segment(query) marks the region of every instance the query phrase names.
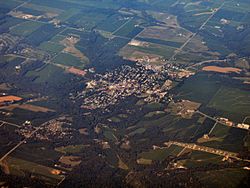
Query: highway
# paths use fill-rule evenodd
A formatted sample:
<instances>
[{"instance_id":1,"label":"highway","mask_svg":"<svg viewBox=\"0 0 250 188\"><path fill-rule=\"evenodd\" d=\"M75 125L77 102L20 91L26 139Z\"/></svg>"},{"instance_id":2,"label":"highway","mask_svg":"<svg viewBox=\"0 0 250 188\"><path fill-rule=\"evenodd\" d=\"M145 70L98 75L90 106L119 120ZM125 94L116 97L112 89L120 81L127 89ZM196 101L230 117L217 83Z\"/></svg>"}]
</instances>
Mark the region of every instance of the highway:
<instances>
[{"instance_id":1,"label":"highway","mask_svg":"<svg viewBox=\"0 0 250 188\"><path fill-rule=\"evenodd\" d=\"M201 146L194 143L186 143L174 141L171 141L163 143L168 146L175 145L189 149L199 151L205 152L209 153L226 157L229 157L238 160L242 160L248 162L250 162L250 160L240 159L242 158L237 157L238 154L236 153L223 150L219 149L211 148L212 147Z\"/></svg>"},{"instance_id":2,"label":"highway","mask_svg":"<svg viewBox=\"0 0 250 188\"><path fill-rule=\"evenodd\" d=\"M1 165L1 162L13 152L19 147L23 144L27 142L27 141L32 135L33 137L33 133L34 134L41 128L37 128L32 132L31 133L31 134L23 140L21 141L14 147L10 150L2 157L1 156L0 163Z\"/></svg>"},{"instance_id":3,"label":"highway","mask_svg":"<svg viewBox=\"0 0 250 188\"><path fill-rule=\"evenodd\" d=\"M219 121L219 120L204 113L199 111L198 109L196 112L197 113L210 119L215 121L216 125L218 123L223 125L226 126L232 127L245 130L250 131L250 130L245 129L235 126L230 126L223 122ZM212 130L214 128L213 126Z\"/></svg>"}]
</instances>

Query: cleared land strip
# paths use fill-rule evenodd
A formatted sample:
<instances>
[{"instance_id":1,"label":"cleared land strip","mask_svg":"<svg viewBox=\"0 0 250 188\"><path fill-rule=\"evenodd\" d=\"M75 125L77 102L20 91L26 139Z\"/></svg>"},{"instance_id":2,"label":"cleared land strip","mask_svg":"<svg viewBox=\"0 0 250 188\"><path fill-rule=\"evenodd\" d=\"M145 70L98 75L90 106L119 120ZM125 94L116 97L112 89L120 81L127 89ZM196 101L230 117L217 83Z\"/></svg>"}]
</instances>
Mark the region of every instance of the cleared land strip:
<instances>
[{"instance_id":1,"label":"cleared land strip","mask_svg":"<svg viewBox=\"0 0 250 188\"><path fill-rule=\"evenodd\" d=\"M0 126L0 127L4 125L2 124L7 124L20 128L21 126L16 124L4 121L0 120L0 123L2 123Z\"/></svg>"},{"instance_id":2,"label":"cleared land strip","mask_svg":"<svg viewBox=\"0 0 250 188\"><path fill-rule=\"evenodd\" d=\"M114 31L113 30L112 35L116 33L118 31L128 23L134 18L132 16L131 18L127 20L127 21Z\"/></svg>"},{"instance_id":3,"label":"cleared land strip","mask_svg":"<svg viewBox=\"0 0 250 188\"><path fill-rule=\"evenodd\" d=\"M13 152L19 147L23 144L26 143L27 140L41 128L37 128L32 132L31 133L31 134L23 140L21 141L14 147L9 151L0 159L0 163Z\"/></svg>"},{"instance_id":4,"label":"cleared land strip","mask_svg":"<svg viewBox=\"0 0 250 188\"><path fill-rule=\"evenodd\" d=\"M209 21L209 20L213 18L216 13L224 6L225 2L223 2L208 18L199 28L196 33L193 33L189 38L181 47L176 50L174 54L170 57L168 61L171 61L169 62L173 61L177 54L178 55L181 51L182 53L183 48L197 35L198 35L198 34Z\"/></svg>"},{"instance_id":5,"label":"cleared land strip","mask_svg":"<svg viewBox=\"0 0 250 188\"><path fill-rule=\"evenodd\" d=\"M189 149L199 151L210 153L226 157L229 157L238 160L242 160L248 162L250 162L250 160L240 159L242 158L237 157L238 154L236 153L223 150L219 149L212 148L210 147L202 146L192 143L186 143L174 141L171 141L163 143L168 146L175 145Z\"/></svg>"}]
</instances>

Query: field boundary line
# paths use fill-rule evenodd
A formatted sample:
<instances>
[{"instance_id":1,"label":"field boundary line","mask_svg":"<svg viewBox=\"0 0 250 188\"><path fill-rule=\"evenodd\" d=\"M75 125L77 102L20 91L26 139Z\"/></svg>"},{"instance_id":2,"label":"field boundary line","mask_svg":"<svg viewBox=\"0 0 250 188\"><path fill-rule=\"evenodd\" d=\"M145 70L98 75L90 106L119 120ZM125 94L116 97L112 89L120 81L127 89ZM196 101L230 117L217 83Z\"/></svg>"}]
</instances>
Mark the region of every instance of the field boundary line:
<instances>
[{"instance_id":1,"label":"field boundary line","mask_svg":"<svg viewBox=\"0 0 250 188\"><path fill-rule=\"evenodd\" d=\"M205 19L205 22L200 26L196 32L197 33L193 33L183 45L179 48L177 48L176 52L170 57L168 61L170 62L173 61L176 56L177 55L181 52L182 52L184 47L196 36L199 34L199 33L203 28L214 16L224 5L226 3L224 2L213 12L214 13L210 15L206 21Z\"/></svg>"},{"instance_id":2,"label":"field boundary line","mask_svg":"<svg viewBox=\"0 0 250 188\"><path fill-rule=\"evenodd\" d=\"M6 124L9 125L7 124L20 128L21 126L17 124L4 121L0 120L0 122L4 123L2 124ZM1 124L0 128L2 126Z\"/></svg>"}]
</instances>

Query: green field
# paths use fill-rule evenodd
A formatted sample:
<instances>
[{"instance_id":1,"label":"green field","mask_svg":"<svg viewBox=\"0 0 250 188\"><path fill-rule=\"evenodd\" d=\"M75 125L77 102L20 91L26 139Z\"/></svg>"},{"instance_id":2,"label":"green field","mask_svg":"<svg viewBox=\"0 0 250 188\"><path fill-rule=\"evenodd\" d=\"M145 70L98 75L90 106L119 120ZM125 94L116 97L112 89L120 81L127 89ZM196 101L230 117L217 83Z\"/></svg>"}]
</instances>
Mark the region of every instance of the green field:
<instances>
[{"instance_id":1,"label":"green field","mask_svg":"<svg viewBox=\"0 0 250 188\"><path fill-rule=\"evenodd\" d=\"M115 136L113 131L105 130L103 134L106 139L113 141L117 141L117 140L116 136Z\"/></svg>"},{"instance_id":2,"label":"green field","mask_svg":"<svg viewBox=\"0 0 250 188\"><path fill-rule=\"evenodd\" d=\"M226 113L225 114L225 115L229 114L241 114L242 119L242 121L244 117L250 114L250 108L249 110L250 102L250 95L249 91L246 91L235 88L233 88L222 86L214 96L208 104L208 107L220 110Z\"/></svg>"},{"instance_id":3,"label":"green field","mask_svg":"<svg viewBox=\"0 0 250 188\"><path fill-rule=\"evenodd\" d=\"M12 9L16 7L22 3L17 1L12 0L8 0L8 1L5 0L1 0L0 3L0 7L3 8L8 9Z\"/></svg>"},{"instance_id":4,"label":"green field","mask_svg":"<svg viewBox=\"0 0 250 188\"><path fill-rule=\"evenodd\" d=\"M176 97L181 99L185 99L197 102L204 104L207 104L218 90L219 89L221 84L220 81L217 81L216 78L210 77L209 74L196 74L196 75L189 78L185 80L183 84L182 84L174 90L177 95Z\"/></svg>"},{"instance_id":5,"label":"green field","mask_svg":"<svg viewBox=\"0 0 250 188\"><path fill-rule=\"evenodd\" d=\"M29 142L24 145L22 145L11 154L12 157L27 161L29 161L42 165L49 167L54 167L54 163L59 160L59 159L62 155L63 154L58 151L55 151L53 147L49 144L48 143L44 143L40 141L41 142Z\"/></svg>"},{"instance_id":6,"label":"green field","mask_svg":"<svg viewBox=\"0 0 250 188\"><path fill-rule=\"evenodd\" d=\"M171 145L169 148L165 148L159 149L151 150L147 152L142 152L144 153L139 154L139 158L140 157L144 159L147 159L155 161L162 161L166 159L167 157L171 156L175 156L184 148L175 145Z\"/></svg>"},{"instance_id":7,"label":"green field","mask_svg":"<svg viewBox=\"0 0 250 188\"><path fill-rule=\"evenodd\" d=\"M205 187L209 188L210 187L223 187L232 188L243 187L247 187L248 183L249 171L241 168L228 168L224 169L218 170L213 170L205 172L198 172L196 173L196 177L198 177L199 181L201 181Z\"/></svg>"},{"instance_id":8,"label":"green field","mask_svg":"<svg viewBox=\"0 0 250 188\"><path fill-rule=\"evenodd\" d=\"M150 54L154 54L162 56L166 58L167 59L171 57L176 49L172 47L163 45L161 45L153 43L147 43L147 46L126 46L125 50L124 48L125 54L127 50L132 51L137 51L146 53Z\"/></svg>"},{"instance_id":9,"label":"green field","mask_svg":"<svg viewBox=\"0 0 250 188\"><path fill-rule=\"evenodd\" d=\"M58 19L63 22L67 20L73 16L80 12L80 9L78 9L70 8L70 9L65 11L60 14L57 18Z\"/></svg>"},{"instance_id":10,"label":"green field","mask_svg":"<svg viewBox=\"0 0 250 188\"><path fill-rule=\"evenodd\" d=\"M78 58L70 54L66 53L61 53L52 61L55 63L64 65L68 66L72 66L80 68L83 68L85 64L85 62L83 62Z\"/></svg>"},{"instance_id":11,"label":"green field","mask_svg":"<svg viewBox=\"0 0 250 188\"><path fill-rule=\"evenodd\" d=\"M5 162L7 163L11 174L23 177L25 177L25 173L30 173L36 178L40 180L45 181L50 184L55 185L60 182L63 178L63 176L54 174L51 172L55 169L51 168L31 162L19 159L18 158L8 157L7 161Z\"/></svg>"},{"instance_id":12,"label":"green field","mask_svg":"<svg viewBox=\"0 0 250 188\"><path fill-rule=\"evenodd\" d=\"M53 83L61 83L68 79L68 77L65 73L64 75L63 69L60 68L53 65L46 65L41 69L33 71L31 71L27 72L25 76L34 78L35 83L46 83L44 82Z\"/></svg>"},{"instance_id":13,"label":"green field","mask_svg":"<svg viewBox=\"0 0 250 188\"><path fill-rule=\"evenodd\" d=\"M221 164L222 162L223 157L218 155L208 153L199 151L192 151L190 155L187 157L189 158L181 161L178 161L184 166L188 168L193 168L197 167L204 166L211 164Z\"/></svg>"},{"instance_id":14,"label":"green field","mask_svg":"<svg viewBox=\"0 0 250 188\"><path fill-rule=\"evenodd\" d=\"M132 38L142 31L143 29L137 26L136 26L139 22L138 20L131 18L125 23L127 24L121 25L123 26L119 28L119 29L115 31L114 35L122 36Z\"/></svg>"},{"instance_id":15,"label":"green field","mask_svg":"<svg viewBox=\"0 0 250 188\"><path fill-rule=\"evenodd\" d=\"M217 124L216 126L210 134L209 137L210 137L210 141L208 138L207 142L202 143L202 145L204 145L210 147L221 149L234 152L238 152L242 150L244 145L244 140L248 133L248 131L246 130L236 128L232 127L224 126L226 125Z\"/></svg>"},{"instance_id":16,"label":"green field","mask_svg":"<svg viewBox=\"0 0 250 188\"><path fill-rule=\"evenodd\" d=\"M133 131L128 134L129 136L133 136L137 134L142 134L147 130L144 128L139 128Z\"/></svg>"},{"instance_id":17,"label":"green field","mask_svg":"<svg viewBox=\"0 0 250 188\"><path fill-rule=\"evenodd\" d=\"M26 21L28 22L24 22L12 27L10 31L10 33L14 34L15 35L23 36L27 36L38 29L43 25L44 25L43 23L31 21Z\"/></svg>"},{"instance_id":18,"label":"green field","mask_svg":"<svg viewBox=\"0 0 250 188\"><path fill-rule=\"evenodd\" d=\"M55 148L55 151L60 152L66 154L74 154L83 152L86 147L85 145L70 145L66 146L63 146Z\"/></svg>"},{"instance_id":19,"label":"green field","mask_svg":"<svg viewBox=\"0 0 250 188\"><path fill-rule=\"evenodd\" d=\"M44 42L40 44L39 48L42 50L47 51L52 54L56 54L62 51L65 47L62 45L50 42Z\"/></svg>"}]
</instances>

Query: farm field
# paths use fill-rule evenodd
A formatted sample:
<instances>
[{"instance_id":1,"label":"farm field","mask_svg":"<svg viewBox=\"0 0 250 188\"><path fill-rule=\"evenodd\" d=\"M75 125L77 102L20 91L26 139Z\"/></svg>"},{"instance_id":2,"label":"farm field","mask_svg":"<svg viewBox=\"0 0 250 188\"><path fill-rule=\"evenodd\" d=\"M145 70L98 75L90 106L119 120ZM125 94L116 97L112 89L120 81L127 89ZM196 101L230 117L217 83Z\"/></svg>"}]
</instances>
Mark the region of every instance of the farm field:
<instances>
[{"instance_id":1,"label":"farm field","mask_svg":"<svg viewBox=\"0 0 250 188\"><path fill-rule=\"evenodd\" d=\"M249 101L249 92L243 90L222 86L214 96L208 104L208 107L221 110L228 116L232 116L234 114L238 114L238 119L242 118L242 121L248 113Z\"/></svg>"}]
</instances>

